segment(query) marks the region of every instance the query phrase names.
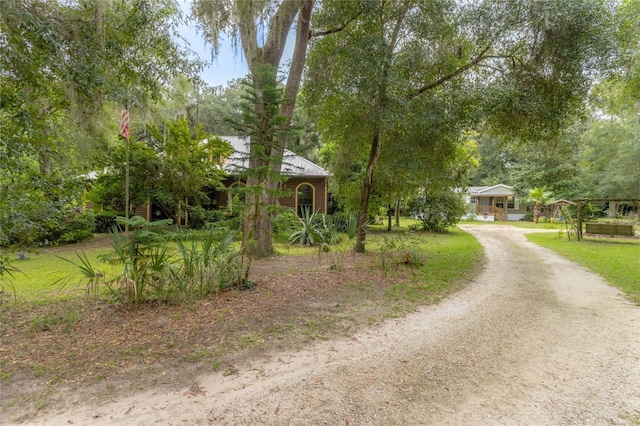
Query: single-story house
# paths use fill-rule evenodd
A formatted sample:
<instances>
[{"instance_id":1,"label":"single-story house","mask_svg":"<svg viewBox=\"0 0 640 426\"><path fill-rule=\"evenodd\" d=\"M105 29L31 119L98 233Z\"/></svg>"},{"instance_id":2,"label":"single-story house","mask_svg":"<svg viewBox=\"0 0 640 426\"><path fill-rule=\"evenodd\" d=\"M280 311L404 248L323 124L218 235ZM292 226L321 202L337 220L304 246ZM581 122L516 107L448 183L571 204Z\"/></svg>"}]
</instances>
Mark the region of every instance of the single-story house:
<instances>
[{"instance_id":1,"label":"single-story house","mask_svg":"<svg viewBox=\"0 0 640 426\"><path fill-rule=\"evenodd\" d=\"M521 220L526 214L528 206L526 203L520 203L512 186L501 184L492 186L479 186L469 187L465 195L465 202L472 206L472 212L464 217L478 220L493 221L514 221Z\"/></svg>"},{"instance_id":2,"label":"single-story house","mask_svg":"<svg viewBox=\"0 0 640 426\"><path fill-rule=\"evenodd\" d=\"M279 198L279 205L292 208L301 216L304 211L326 213L328 209L328 181L330 174L327 170L301 156L296 154L289 150L285 149L282 162L281 173L288 178L281 185L281 189L289 192L288 196ZM238 186L245 185L240 176L248 168L249 145L249 139L235 136L222 136L222 138L230 143L234 151L231 156L223 161L223 168L229 176L224 183L228 191L210 191L209 195L211 200L207 208L229 208L229 200L233 201L233 189Z\"/></svg>"},{"instance_id":3,"label":"single-story house","mask_svg":"<svg viewBox=\"0 0 640 426\"><path fill-rule=\"evenodd\" d=\"M305 211L327 213L329 196L328 191L328 180L331 174L320 166L285 148L281 169L282 174L288 179L280 184L281 188L289 193L289 196L281 197L278 201L280 206L293 208L301 217ZM225 191L207 190L210 200L202 206L207 209L228 209L232 208L229 201L233 199L234 189L245 184L241 176L248 166L249 146L249 139L235 136L222 136L220 137L230 143L234 151L229 158L222 159L222 166L229 176L223 183L227 189ZM151 202L133 207L133 215L138 215L149 221L167 218L166 214ZM93 172L85 176L89 179L94 179L99 172Z\"/></svg>"}]
</instances>

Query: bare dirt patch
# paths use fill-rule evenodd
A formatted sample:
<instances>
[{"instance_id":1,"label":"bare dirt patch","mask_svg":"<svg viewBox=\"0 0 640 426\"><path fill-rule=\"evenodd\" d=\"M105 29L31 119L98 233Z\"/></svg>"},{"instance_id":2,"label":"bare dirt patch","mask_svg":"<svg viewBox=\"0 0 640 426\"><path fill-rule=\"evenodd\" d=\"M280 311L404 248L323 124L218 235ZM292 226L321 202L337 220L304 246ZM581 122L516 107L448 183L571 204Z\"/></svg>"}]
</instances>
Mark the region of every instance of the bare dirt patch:
<instances>
[{"instance_id":1,"label":"bare dirt patch","mask_svg":"<svg viewBox=\"0 0 640 426\"><path fill-rule=\"evenodd\" d=\"M67 300L53 304L12 306L2 313L2 339L0 343L3 419L29 422L43 415L83 402L121 397L157 386L171 390L192 386L198 375L206 372L227 375L235 372L235 365L247 359L258 358L272 352L298 349L310 342L352 333L357 329L377 323L387 316L399 315L402 311L392 311L384 295L387 288L400 280L409 280L416 270L404 268L385 276L373 255L347 255L342 269L336 271L327 257L280 255L253 263L250 279L257 284L253 289L226 291L213 298L186 305L147 304L131 309L93 299ZM94 241L82 246L100 246ZM48 250L64 252L60 247Z\"/></svg>"}]
</instances>

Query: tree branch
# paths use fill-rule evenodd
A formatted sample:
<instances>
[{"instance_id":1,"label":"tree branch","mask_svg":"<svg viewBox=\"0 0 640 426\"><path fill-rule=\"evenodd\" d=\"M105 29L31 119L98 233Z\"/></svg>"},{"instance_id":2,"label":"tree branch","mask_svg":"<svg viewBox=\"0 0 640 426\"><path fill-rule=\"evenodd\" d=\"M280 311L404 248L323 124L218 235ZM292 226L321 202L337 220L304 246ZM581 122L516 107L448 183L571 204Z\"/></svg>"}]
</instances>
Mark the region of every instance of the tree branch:
<instances>
[{"instance_id":1,"label":"tree branch","mask_svg":"<svg viewBox=\"0 0 640 426\"><path fill-rule=\"evenodd\" d=\"M315 37L319 37L328 35L339 32L345 29L348 25L354 21L361 15L363 11L359 10L354 16L349 19L349 20L339 27L334 28L322 31L318 31L314 32L310 31L309 34L309 39Z\"/></svg>"},{"instance_id":2,"label":"tree branch","mask_svg":"<svg viewBox=\"0 0 640 426\"><path fill-rule=\"evenodd\" d=\"M457 69L451 73L444 76L440 78L434 82L427 84L423 86L417 90L409 94L409 100L425 92L441 85L461 74L473 67L479 64L482 60L486 58L485 54L489 51L491 45L486 46L480 53L480 54L467 64Z\"/></svg>"},{"instance_id":3,"label":"tree branch","mask_svg":"<svg viewBox=\"0 0 640 426\"><path fill-rule=\"evenodd\" d=\"M288 117L288 124L290 124L296 98L300 85L301 77L304 69L309 39L305 36L310 33L311 18L315 0L302 0L298 18L296 41L290 67L284 94L287 103L282 106L282 115Z\"/></svg>"},{"instance_id":4,"label":"tree branch","mask_svg":"<svg viewBox=\"0 0 640 426\"><path fill-rule=\"evenodd\" d=\"M266 42L263 48L263 60L268 63L277 67L282 56L288 34L292 24L301 7L300 1L294 0L284 0L273 17L271 19L269 25L269 30Z\"/></svg>"}]
</instances>

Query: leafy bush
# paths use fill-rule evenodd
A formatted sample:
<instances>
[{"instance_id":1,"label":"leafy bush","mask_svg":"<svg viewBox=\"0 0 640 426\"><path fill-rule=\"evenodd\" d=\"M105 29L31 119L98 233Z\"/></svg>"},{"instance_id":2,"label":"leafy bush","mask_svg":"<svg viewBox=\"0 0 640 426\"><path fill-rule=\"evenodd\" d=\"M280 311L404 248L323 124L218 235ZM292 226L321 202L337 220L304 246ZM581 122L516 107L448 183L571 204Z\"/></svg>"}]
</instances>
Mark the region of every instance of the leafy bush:
<instances>
[{"instance_id":1,"label":"leafy bush","mask_svg":"<svg viewBox=\"0 0 640 426\"><path fill-rule=\"evenodd\" d=\"M31 245L40 246L64 244L82 241L92 237L94 230L94 216L92 212L83 213L71 208L65 208L61 210L54 210L45 212L37 211L27 213L15 211L5 217L3 213L0 222L0 245L17 245L24 246Z\"/></svg>"},{"instance_id":2,"label":"leafy bush","mask_svg":"<svg viewBox=\"0 0 640 426\"><path fill-rule=\"evenodd\" d=\"M83 241L92 237L95 226L95 215L91 212L86 212L82 213L75 210L68 210L62 215L49 222L43 233L38 238L39 241L45 241L53 245L73 243Z\"/></svg>"},{"instance_id":3,"label":"leafy bush","mask_svg":"<svg viewBox=\"0 0 640 426\"><path fill-rule=\"evenodd\" d=\"M94 232L99 233L107 233L111 232L116 225L116 213L100 212L95 215L95 225Z\"/></svg>"},{"instance_id":4,"label":"leafy bush","mask_svg":"<svg viewBox=\"0 0 640 426\"><path fill-rule=\"evenodd\" d=\"M293 210L289 208L287 208L275 215L272 220L272 234L274 241L281 242L288 242L293 229L298 226L300 220Z\"/></svg>"},{"instance_id":5,"label":"leafy bush","mask_svg":"<svg viewBox=\"0 0 640 426\"><path fill-rule=\"evenodd\" d=\"M391 267L397 267L401 265L420 266L423 264L423 255L419 246L419 240L409 233L403 233L391 238L385 235L379 249L381 256L381 267L386 275Z\"/></svg>"},{"instance_id":6,"label":"leafy bush","mask_svg":"<svg viewBox=\"0 0 640 426\"><path fill-rule=\"evenodd\" d=\"M189 219L189 227L193 229L201 229L212 223L221 222L227 219L224 211L220 210L209 210L202 207L202 206L195 205L188 207Z\"/></svg>"},{"instance_id":7,"label":"leafy bush","mask_svg":"<svg viewBox=\"0 0 640 426\"><path fill-rule=\"evenodd\" d=\"M457 224L465 213L465 205L461 195L452 192L443 192L436 194L419 195L413 198L409 203L409 211L410 215L419 220L421 229L434 232L445 232L447 228Z\"/></svg>"}]
</instances>

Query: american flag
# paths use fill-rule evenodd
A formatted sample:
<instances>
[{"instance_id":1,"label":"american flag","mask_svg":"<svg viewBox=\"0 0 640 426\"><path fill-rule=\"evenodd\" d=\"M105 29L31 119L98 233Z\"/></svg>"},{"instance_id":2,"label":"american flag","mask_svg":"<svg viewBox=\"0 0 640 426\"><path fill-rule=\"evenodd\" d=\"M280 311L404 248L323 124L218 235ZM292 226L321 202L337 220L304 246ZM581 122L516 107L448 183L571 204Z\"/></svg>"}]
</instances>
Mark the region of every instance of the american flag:
<instances>
[{"instance_id":1,"label":"american flag","mask_svg":"<svg viewBox=\"0 0 640 426\"><path fill-rule=\"evenodd\" d=\"M122 136L126 139L129 140L130 134L130 130L129 113L128 109L124 108L123 108L121 116L120 128L119 131Z\"/></svg>"}]
</instances>

